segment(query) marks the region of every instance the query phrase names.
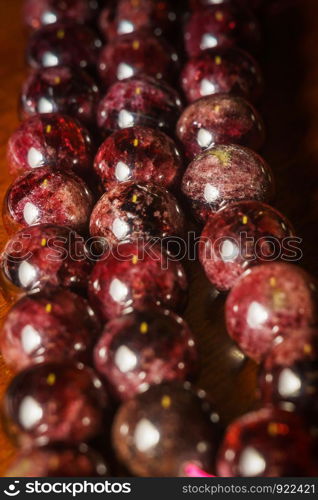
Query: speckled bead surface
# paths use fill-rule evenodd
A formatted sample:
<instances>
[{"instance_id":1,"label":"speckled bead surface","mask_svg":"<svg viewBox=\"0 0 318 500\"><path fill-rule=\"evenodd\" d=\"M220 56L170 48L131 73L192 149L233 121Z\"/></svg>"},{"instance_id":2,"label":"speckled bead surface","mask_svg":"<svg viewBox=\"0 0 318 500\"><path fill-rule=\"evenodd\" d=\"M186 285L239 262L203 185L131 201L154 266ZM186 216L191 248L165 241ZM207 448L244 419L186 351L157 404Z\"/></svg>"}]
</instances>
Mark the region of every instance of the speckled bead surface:
<instances>
[{"instance_id":1,"label":"speckled bead surface","mask_svg":"<svg viewBox=\"0 0 318 500\"><path fill-rule=\"evenodd\" d=\"M200 391L199 395L191 388L190 384L172 383L167 383L154 386L147 391L126 402L120 409L115 418L112 434L114 446L120 460L136 475L150 477L176 477L185 475L185 467L190 463L195 463L208 472L213 469L215 455L220 437L220 431L217 423L219 419L218 415L214 412L205 396L204 391Z\"/></svg>"},{"instance_id":2,"label":"speckled bead surface","mask_svg":"<svg viewBox=\"0 0 318 500\"><path fill-rule=\"evenodd\" d=\"M131 181L146 183L150 182L168 188L174 186L179 179L183 168L181 156L173 140L161 131L152 129L148 127L136 126L116 131L110 135L101 145L95 158L94 167L106 190L114 183L117 184L122 182Z\"/></svg>"},{"instance_id":3,"label":"speckled bead surface","mask_svg":"<svg viewBox=\"0 0 318 500\"><path fill-rule=\"evenodd\" d=\"M182 191L189 200L195 217L200 221L206 221L209 215L230 203L247 200L263 201L268 202L274 197L274 181L272 172L265 160L252 150L235 144L225 144L215 146L197 156L188 166L182 181Z\"/></svg>"},{"instance_id":4,"label":"speckled bead surface","mask_svg":"<svg viewBox=\"0 0 318 500\"><path fill-rule=\"evenodd\" d=\"M185 152L188 158L191 159L202 151L212 148L216 144L227 144L231 143L243 145L255 150L260 149L264 141L264 125L259 114L249 102L240 97L223 94L218 94L202 98L189 105L183 112L178 121L176 129L176 134L184 146Z\"/></svg>"},{"instance_id":5,"label":"speckled bead surface","mask_svg":"<svg viewBox=\"0 0 318 500\"><path fill-rule=\"evenodd\" d=\"M226 301L226 321L228 332L244 352L256 360L263 360L275 342L283 342L285 337L288 338L288 333L294 329L307 328L315 324L317 320L317 286L315 280L302 269L294 265L281 262L277 263L274 262L254 267L246 272L237 282L232 289Z\"/></svg>"}]
</instances>

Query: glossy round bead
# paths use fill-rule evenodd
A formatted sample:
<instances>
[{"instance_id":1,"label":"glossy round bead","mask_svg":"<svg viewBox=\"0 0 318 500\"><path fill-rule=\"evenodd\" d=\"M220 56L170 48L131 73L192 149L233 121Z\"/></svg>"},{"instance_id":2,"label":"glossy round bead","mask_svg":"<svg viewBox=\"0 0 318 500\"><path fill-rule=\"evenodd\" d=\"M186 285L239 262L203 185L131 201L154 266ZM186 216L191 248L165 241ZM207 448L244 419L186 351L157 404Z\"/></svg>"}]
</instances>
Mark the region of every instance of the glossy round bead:
<instances>
[{"instance_id":1,"label":"glossy round bead","mask_svg":"<svg viewBox=\"0 0 318 500\"><path fill-rule=\"evenodd\" d=\"M1 280L2 290L5 295L9 296L18 290L11 290L11 287L26 290L41 290L47 285L60 286L83 290L87 289L87 277L91 269L91 264L86 255L83 238L69 228L48 224L42 224L22 229L9 240L2 253L1 264Z\"/></svg>"},{"instance_id":2,"label":"glossy round bead","mask_svg":"<svg viewBox=\"0 0 318 500\"><path fill-rule=\"evenodd\" d=\"M196 157L189 165L184 175L182 183L182 190L191 204L193 212L197 219L205 222L210 215L230 203L245 200L270 201L274 194L274 182L271 170L263 159L258 154L251 150L238 145L226 144L224 145L217 145Z\"/></svg>"},{"instance_id":3,"label":"glossy round bead","mask_svg":"<svg viewBox=\"0 0 318 500\"><path fill-rule=\"evenodd\" d=\"M67 290L59 288L53 288L22 297L10 310L4 322L0 339L1 352L6 363L18 370L43 362L53 362L66 361L70 359L77 359L85 362L89 361L93 346L101 329L99 321L95 313L85 299Z\"/></svg>"},{"instance_id":4,"label":"glossy round bead","mask_svg":"<svg viewBox=\"0 0 318 500\"><path fill-rule=\"evenodd\" d=\"M25 445L30 442L36 445L44 445L57 442L74 443L79 443L95 436L101 431L103 413L108 403L108 399L100 381L92 370L81 365L57 363L47 363L29 368L19 373L11 382L5 395L4 404L5 415L11 420L12 430L21 433L21 443Z\"/></svg>"},{"instance_id":5,"label":"glossy round bead","mask_svg":"<svg viewBox=\"0 0 318 500\"><path fill-rule=\"evenodd\" d=\"M225 477L298 477L315 475L312 463L313 458L311 453L310 440L303 423L296 415L276 409L266 408L242 417L229 426L219 453L217 465L218 476Z\"/></svg>"},{"instance_id":6,"label":"glossy round bead","mask_svg":"<svg viewBox=\"0 0 318 500\"><path fill-rule=\"evenodd\" d=\"M15 180L8 190L4 203L3 218L4 225L8 233L13 234L17 229L43 223L50 223L68 227L79 232L83 232L88 229L89 218L93 207L93 196L82 179L69 172L62 172L46 167L36 169Z\"/></svg>"},{"instance_id":7,"label":"glossy round bead","mask_svg":"<svg viewBox=\"0 0 318 500\"><path fill-rule=\"evenodd\" d=\"M61 446L53 446L38 448L28 451L21 452L6 473L5 477L105 477L109 475L108 466L100 455L90 449L84 443L77 448Z\"/></svg>"},{"instance_id":8,"label":"glossy round bead","mask_svg":"<svg viewBox=\"0 0 318 500\"><path fill-rule=\"evenodd\" d=\"M188 106L181 115L177 124L176 134L184 146L187 156L191 159L204 150L212 148L216 144L227 144L231 143L238 144L257 150L263 145L264 139L264 126L261 117L249 102L240 97L223 94L217 94L202 98Z\"/></svg>"},{"instance_id":9,"label":"glossy round bead","mask_svg":"<svg viewBox=\"0 0 318 500\"><path fill-rule=\"evenodd\" d=\"M106 189L113 183L119 183L127 181L132 181L146 183L150 182L168 188L175 185L180 176L182 168L182 162L180 154L173 140L161 131L152 129L147 127L137 126L116 131L108 137L100 147L98 152L95 158L94 167L103 184Z\"/></svg>"},{"instance_id":10,"label":"glossy round bead","mask_svg":"<svg viewBox=\"0 0 318 500\"><path fill-rule=\"evenodd\" d=\"M97 13L99 5L97 0L90 1L84 0L24 0L24 21L31 29L37 29L43 26L55 23L61 21L69 20L84 24L93 20Z\"/></svg>"},{"instance_id":11,"label":"glossy round bead","mask_svg":"<svg viewBox=\"0 0 318 500\"><path fill-rule=\"evenodd\" d=\"M182 265L178 262L172 261L165 252L161 250L159 245L136 243L125 243L113 248L111 252L95 265L89 280L89 295L92 302L101 313L105 319L110 319L132 310L158 305L172 309L176 309L184 304L187 296L187 280Z\"/></svg>"},{"instance_id":12,"label":"glossy round bead","mask_svg":"<svg viewBox=\"0 0 318 500\"><path fill-rule=\"evenodd\" d=\"M219 290L225 291L231 289L241 275L249 268L260 263L288 258L288 245L284 246L293 236L293 229L289 221L275 209L262 203L254 201L247 201L239 203L231 204L210 217L202 233L200 243L200 261L210 282Z\"/></svg>"},{"instance_id":13,"label":"glossy round bead","mask_svg":"<svg viewBox=\"0 0 318 500\"><path fill-rule=\"evenodd\" d=\"M183 234L185 230L185 221L183 213L175 197L163 187L150 184L138 184L131 182L116 184L107 192L101 198L95 206L90 219L90 235L105 237L109 244L116 244L122 241L132 240L140 238L146 239L159 237L161 239Z\"/></svg>"},{"instance_id":14,"label":"glossy round bead","mask_svg":"<svg viewBox=\"0 0 318 500\"><path fill-rule=\"evenodd\" d=\"M97 34L88 27L78 24L62 22L46 26L34 32L29 41L27 52L28 63L34 68L44 68L64 65L66 66L71 65L78 66L84 69L89 68L94 69L97 63L99 53L102 43Z\"/></svg>"},{"instance_id":15,"label":"glossy round bead","mask_svg":"<svg viewBox=\"0 0 318 500\"><path fill-rule=\"evenodd\" d=\"M170 87L153 79L147 78L134 78L115 83L108 91L98 106L97 115L97 121L99 126L106 135L116 130L131 127L138 125L170 131L174 129L177 120L182 108L181 101L177 93Z\"/></svg>"},{"instance_id":16,"label":"glossy round bead","mask_svg":"<svg viewBox=\"0 0 318 500\"><path fill-rule=\"evenodd\" d=\"M79 119L82 122L90 126L94 125L96 108L99 98L99 91L97 85L90 76L80 69L63 66L64 67L56 67L40 69L32 72L27 79L22 87L21 102L21 117L24 119L37 114L45 114L55 112L64 113Z\"/></svg>"},{"instance_id":17,"label":"glossy round bead","mask_svg":"<svg viewBox=\"0 0 318 500\"><path fill-rule=\"evenodd\" d=\"M150 35L146 32L138 32L125 35L119 37L105 46L100 53L98 67L100 78L106 87L118 80L122 81L131 77L145 74L159 80L164 79L173 80L176 74L178 67L178 57L174 49L167 44L164 40Z\"/></svg>"},{"instance_id":18,"label":"glossy round bead","mask_svg":"<svg viewBox=\"0 0 318 500\"><path fill-rule=\"evenodd\" d=\"M200 54L203 50L218 47L228 47L239 46L253 52L258 49L260 42L260 28L255 17L247 10L234 4L225 4L223 5L214 5L194 11L191 15L184 28L184 38L186 51L189 57L194 57Z\"/></svg>"},{"instance_id":19,"label":"glossy round bead","mask_svg":"<svg viewBox=\"0 0 318 500\"><path fill-rule=\"evenodd\" d=\"M253 101L257 101L262 92L263 86L263 81L261 71L257 62L246 52L234 47L222 49L212 49L204 51L198 56L189 60L184 67L181 76L181 84L188 101L191 102L206 96L218 93L229 93L241 96Z\"/></svg>"},{"instance_id":20,"label":"glossy round bead","mask_svg":"<svg viewBox=\"0 0 318 500\"><path fill-rule=\"evenodd\" d=\"M125 400L131 398L136 394L145 391L153 384L159 384L165 381L183 380L194 373L196 366L197 356L194 339L186 323L179 317L168 311L150 309L142 312L134 312L114 319L107 324L102 335L95 348L95 368L106 379L118 398Z\"/></svg>"},{"instance_id":21,"label":"glossy round bead","mask_svg":"<svg viewBox=\"0 0 318 500\"><path fill-rule=\"evenodd\" d=\"M249 270L236 282L227 299L226 306L226 320L228 332L245 353L257 360L262 359L276 342L282 341L287 336L289 331L295 329L306 328L316 323L317 317L317 291L316 284L312 277L299 267L285 263L270 263L263 265L257 266Z\"/></svg>"},{"instance_id":22,"label":"glossy round bead","mask_svg":"<svg viewBox=\"0 0 318 500\"><path fill-rule=\"evenodd\" d=\"M115 419L112 433L114 446L120 460L136 475L150 477L169 477L184 476L187 464L194 463L205 470L209 471L213 468L215 455L219 441L218 415L212 411L203 391L198 394L191 388L190 384L172 383L166 383L153 386L147 391L126 402L119 410Z\"/></svg>"},{"instance_id":23,"label":"glossy round bead","mask_svg":"<svg viewBox=\"0 0 318 500\"><path fill-rule=\"evenodd\" d=\"M92 163L93 150L91 137L86 129L76 120L68 116L56 113L46 114L33 116L24 121L9 139L7 154L10 172L12 175L21 174L39 167L48 167L65 171L72 171L79 175L84 177L89 175Z\"/></svg>"}]
</instances>

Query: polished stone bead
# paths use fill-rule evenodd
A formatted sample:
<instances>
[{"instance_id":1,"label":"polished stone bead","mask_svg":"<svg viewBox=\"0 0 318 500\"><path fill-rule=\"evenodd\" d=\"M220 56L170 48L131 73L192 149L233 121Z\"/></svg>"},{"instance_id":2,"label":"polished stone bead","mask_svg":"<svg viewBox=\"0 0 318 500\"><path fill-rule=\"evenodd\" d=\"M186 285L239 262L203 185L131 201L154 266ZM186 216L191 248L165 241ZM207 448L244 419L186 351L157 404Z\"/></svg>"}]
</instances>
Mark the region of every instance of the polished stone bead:
<instances>
[{"instance_id":1,"label":"polished stone bead","mask_svg":"<svg viewBox=\"0 0 318 500\"><path fill-rule=\"evenodd\" d=\"M0 339L1 352L6 363L17 371L32 365L44 362L58 362L73 359L85 362L91 361L92 350L101 328L99 320L96 314L85 299L65 289L57 288L48 289L37 293L30 294L23 297L11 308L3 324Z\"/></svg>"},{"instance_id":2,"label":"polished stone bead","mask_svg":"<svg viewBox=\"0 0 318 500\"><path fill-rule=\"evenodd\" d=\"M260 360L264 358L276 342L284 342L284 338L288 338L289 331L297 329L306 328L315 324L317 320L317 287L314 279L302 269L294 265L281 262L275 262L257 266L248 270L236 283L229 294L226 304L226 320L228 332L244 352L256 360Z\"/></svg>"},{"instance_id":3,"label":"polished stone bead","mask_svg":"<svg viewBox=\"0 0 318 500\"><path fill-rule=\"evenodd\" d=\"M131 182L126 182L114 186L102 196L95 206L90 219L90 235L104 237L110 245L129 240L158 238L167 239L172 236L180 236L184 234L185 228L185 219L182 211L175 197L168 191L162 187L151 184L138 184Z\"/></svg>"},{"instance_id":4,"label":"polished stone bead","mask_svg":"<svg viewBox=\"0 0 318 500\"><path fill-rule=\"evenodd\" d=\"M92 370L81 365L58 363L46 363L48 364L37 365L20 372L11 382L6 392L4 400L4 414L11 422L10 432L20 433L19 442L25 447L30 444L39 445L46 445L52 443L79 443L98 435L102 429L103 413L109 405L108 397L99 379Z\"/></svg>"},{"instance_id":5,"label":"polished stone bead","mask_svg":"<svg viewBox=\"0 0 318 500\"><path fill-rule=\"evenodd\" d=\"M23 84L21 97L20 112L22 119L38 114L45 114L55 112L64 113L78 119L83 123L89 126L95 126L95 116L97 104L99 100L99 90L96 84L92 78L82 70L64 66L62 67L56 67L39 69L32 72Z\"/></svg>"},{"instance_id":6,"label":"polished stone bead","mask_svg":"<svg viewBox=\"0 0 318 500\"><path fill-rule=\"evenodd\" d=\"M182 190L190 202L194 214L199 221L206 221L209 216L230 203L247 200L270 201L274 194L274 183L272 171L261 156L253 151L238 145L228 144L215 146L195 158L189 165L184 175L182 183Z\"/></svg>"},{"instance_id":7,"label":"polished stone bead","mask_svg":"<svg viewBox=\"0 0 318 500\"><path fill-rule=\"evenodd\" d=\"M33 116L24 121L15 132L11 135L8 145L7 155L10 173L14 175L18 174L22 174L40 167L48 167L65 171L71 171L82 177L89 177L91 171L93 152L92 141L89 133L78 121L71 117L56 113L45 114Z\"/></svg>"},{"instance_id":8,"label":"polished stone bead","mask_svg":"<svg viewBox=\"0 0 318 500\"><path fill-rule=\"evenodd\" d=\"M159 80L165 80L174 81L176 73L179 68L178 60L178 56L174 49L164 40L150 35L146 32L138 32L118 37L104 47L100 53L98 67L100 78L106 87L115 82L124 80L135 76L146 75Z\"/></svg>"},{"instance_id":9,"label":"polished stone bead","mask_svg":"<svg viewBox=\"0 0 318 500\"><path fill-rule=\"evenodd\" d=\"M293 230L291 224L285 217L272 207L256 201L247 201L231 204L209 217L200 239L200 261L210 282L219 290L226 291L231 289L239 278L246 270L255 265L276 260L287 259L288 255L287 248L287 241L292 242Z\"/></svg>"},{"instance_id":10,"label":"polished stone bead","mask_svg":"<svg viewBox=\"0 0 318 500\"><path fill-rule=\"evenodd\" d=\"M4 201L3 220L7 233L12 234L21 228L43 223L50 223L68 227L81 233L85 232L88 228L89 221L94 202L92 194L82 179L69 172L56 171L48 167L42 167L29 172L15 180L8 190Z\"/></svg>"},{"instance_id":11,"label":"polished stone bead","mask_svg":"<svg viewBox=\"0 0 318 500\"><path fill-rule=\"evenodd\" d=\"M303 477L316 475L311 448L309 435L306 431L303 421L295 415L277 409L265 408L256 412L250 413L237 420L229 426L219 452L217 464L218 475L222 477Z\"/></svg>"},{"instance_id":12,"label":"polished stone bead","mask_svg":"<svg viewBox=\"0 0 318 500\"><path fill-rule=\"evenodd\" d=\"M84 69L94 69L97 63L99 52L102 46L102 42L94 31L87 27L82 25L63 22L46 26L34 32L29 41L27 52L27 60L31 67L36 68L43 68L74 65Z\"/></svg>"},{"instance_id":13,"label":"polished stone bead","mask_svg":"<svg viewBox=\"0 0 318 500\"><path fill-rule=\"evenodd\" d=\"M184 28L184 38L186 51L189 57L194 57L200 54L203 50L214 48L239 46L250 51L255 52L259 47L261 38L260 33L260 28L256 19L250 11L234 4L224 4L222 5L214 5L204 8L196 10L191 14Z\"/></svg>"},{"instance_id":14,"label":"polished stone bead","mask_svg":"<svg viewBox=\"0 0 318 500\"><path fill-rule=\"evenodd\" d=\"M144 242L136 242L134 243L125 243L115 247L97 262L89 279L89 295L92 303L101 313L106 320L136 309L141 309L155 305L170 309L176 309L183 306L187 297L187 281L183 267L180 263L170 259L166 253L160 249L160 245L148 244Z\"/></svg>"},{"instance_id":15,"label":"polished stone bead","mask_svg":"<svg viewBox=\"0 0 318 500\"><path fill-rule=\"evenodd\" d=\"M120 460L136 475L148 477L169 477L184 476L186 467L190 463L194 463L205 470L209 471L213 469L215 456L220 437L220 432L218 423L219 417L212 409L203 391L196 393L190 384L172 383L166 383L153 386L147 391L126 402L119 410L115 419L112 432L114 446Z\"/></svg>"},{"instance_id":16,"label":"polished stone bead","mask_svg":"<svg viewBox=\"0 0 318 500\"><path fill-rule=\"evenodd\" d=\"M176 182L180 179L180 175L183 167L180 154L173 140L161 131L152 129L148 127L136 126L116 131L110 135L101 145L95 158L94 167L103 184L105 189L109 189L111 184L132 181L144 183L153 183L167 188L175 186Z\"/></svg>"},{"instance_id":17,"label":"polished stone bead","mask_svg":"<svg viewBox=\"0 0 318 500\"><path fill-rule=\"evenodd\" d=\"M159 384L165 381L184 380L193 374L196 368L197 354L193 337L187 325L181 318L170 312L162 310L148 309L144 311L136 311L114 319L107 324L95 348L95 367L101 376L105 377L116 396L120 399L126 400L138 393L146 391L151 385Z\"/></svg>"},{"instance_id":18,"label":"polished stone bead","mask_svg":"<svg viewBox=\"0 0 318 500\"><path fill-rule=\"evenodd\" d=\"M182 109L181 101L176 91L167 85L150 78L140 77L118 82L112 85L100 102L97 112L97 121L100 128L105 135L119 129L127 128L139 125L171 132L174 128L179 115Z\"/></svg>"},{"instance_id":19,"label":"polished stone bead","mask_svg":"<svg viewBox=\"0 0 318 500\"><path fill-rule=\"evenodd\" d=\"M227 144L231 143L238 144L257 150L263 145L264 139L264 124L259 114L249 102L240 97L223 94L217 94L205 97L198 100L188 106L181 115L177 124L176 132L178 137L183 144L187 157L191 159L198 154L203 151L211 148L217 144Z\"/></svg>"},{"instance_id":20,"label":"polished stone bead","mask_svg":"<svg viewBox=\"0 0 318 500\"><path fill-rule=\"evenodd\" d=\"M263 79L259 66L253 57L243 50L234 47L222 49L212 49L204 51L198 56L189 60L184 67L181 76L181 85L189 103L203 97L218 93L229 93L241 96L246 98L253 102L258 100L263 90Z\"/></svg>"}]
</instances>

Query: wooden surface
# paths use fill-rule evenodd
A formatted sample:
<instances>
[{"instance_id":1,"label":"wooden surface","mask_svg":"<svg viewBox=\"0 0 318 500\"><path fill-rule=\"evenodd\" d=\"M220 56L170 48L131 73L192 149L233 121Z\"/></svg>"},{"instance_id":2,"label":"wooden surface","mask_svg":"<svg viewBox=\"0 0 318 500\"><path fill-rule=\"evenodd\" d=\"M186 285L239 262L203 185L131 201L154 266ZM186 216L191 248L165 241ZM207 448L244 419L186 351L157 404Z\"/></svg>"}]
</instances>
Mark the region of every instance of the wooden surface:
<instances>
[{"instance_id":1,"label":"wooden surface","mask_svg":"<svg viewBox=\"0 0 318 500\"><path fill-rule=\"evenodd\" d=\"M303 248L304 256L302 263L306 269L318 275L317 241L318 195L317 185L318 169L318 0L299 0L300 7L271 18L262 18L265 35L264 51L261 62L264 70L266 82L266 93L263 101L259 107L267 125L267 144L262 153L272 167L277 181L277 191L276 206L291 219L299 235L304 238ZM199 384L213 397L222 416L227 422L253 407L256 383L256 367L251 361L247 361L229 339L224 328L223 315L223 297L213 300L213 291L197 265L191 267L191 284L190 299L186 317L198 340L202 361L202 368ZM25 35L21 21L21 0L0 0L0 148L0 191L2 199L10 180L6 168L5 150L8 138L17 125L17 98L26 70L24 63ZM16 452L0 428L0 475L4 474L5 469ZM0 359L0 398L11 376ZM5 314L7 305L1 300L0 305L1 319ZM0 244L4 243L6 238L4 230L0 227Z\"/></svg>"}]
</instances>

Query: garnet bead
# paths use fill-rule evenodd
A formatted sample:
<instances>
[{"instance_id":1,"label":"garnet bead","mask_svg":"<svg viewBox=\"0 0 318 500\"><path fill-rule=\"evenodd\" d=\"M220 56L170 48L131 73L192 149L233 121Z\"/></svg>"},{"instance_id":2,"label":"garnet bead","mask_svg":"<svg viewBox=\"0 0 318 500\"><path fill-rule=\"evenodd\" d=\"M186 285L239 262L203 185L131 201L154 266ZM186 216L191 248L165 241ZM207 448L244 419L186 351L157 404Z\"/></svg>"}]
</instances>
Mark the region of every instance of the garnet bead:
<instances>
[{"instance_id":1,"label":"garnet bead","mask_svg":"<svg viewBox=\"0 0 318 500\"><path fill-rule=\"evenodd\" d=\"M188 326L181 318L170 312L161 310L148 310L140 312L134 312L112 320L107 324L101 337L95 349L95 366L97 370L108 382L117 397L124 400L148 389L150 385L159 384L165 381L184 380L195 372L197 357L194 340Z\"/></svg>"},{"instance_id":2,"label":"garnet bead","mask_svg":"<svg viewBox=\"0 0 318 500\"><path fill-rule=\"evenodd\" d=\"M115 419L112 432L115 449L122 462L136 475L150 477L173 477L185 475L185 469L189 463L194 463L205 470L211 471L214 465L214 460L219 440L218 415L212 411L203 391L195 392L188 383L184 385L180 383L166 383L153 386L147 391L126 402L119 410Z\"/></svg>"},{"instance_id":3,"label":"garnet bead","mask_svg":"<svg viewBox=\"0 0 318 500\"><path fill-rule=\"evenodd\" d=\"M101 456L89 448L85 444L81 444L78 448L74 448L62 446L53 446L38 448L28 451L21 452L6 473L5 477L104 477L109 475L108 467Z\"/></svg>"},{"instance_id":4,"label":"garnet bead","mask_svg":"<svg viewBox=\"0 0 318 500\"><path fill-rule=\"evenodd\" d=\"M79 119L82 123L92 126L95 124L95 116L96 108L99 98L99 91L97 86L93 79L83 71L79 69L64 66L40 69L32 72L25 82L22 88L21 101L21 117L24 119L37 114L45 114L55 112L65 113Z\"/></svg>"},{"instance_id":5,"label":"garnet bead","mask_svg":"<svg viewBox=\"0 0 318 500\"><path fill-rule=\"evenodd\" d=\"M189 165L184 175L182 183L182 190L190 202L195 216L201 221L206 221L208 216L231 202L249 200L270 201L274 194L274 182L271 170L264 160L256 152L241 146L229 144L215 146L195 158Z\"/></svg>"},{"instance_id":6,"label":"garnet bead","mask_svg":"<svg viewBox=\"0 0 318 500\"><path fill-rule=\"evenodd\" d=\"M260 28L254 15L248 10L233 4L225 4L221 5L216 5L196 10L192 13L184 28L184 38L186 51L189 57L194 57L200 54L203 50L214 48L239 46L253 52L259 48L260 42Z\"/></svg>"},{"instance_id":7,"label":"garnet bead","mask_svg":"<svg viewBox=\"0 0 318 500\"><path fill-rule=\"evenodd\" d=\"M101 41L96 34L88 27L77 24L63 22L46 26L34 32L29 41L27 52L28 63L34 68L43 68L59 66L78 66L84 69L87 68L94 69L97 63L99 51L102 45Z\"/></svg>"},{"instance_id":8,"label":"garnet bead","mask_svg":"<svg viewBox=\"0 0 318 500\"><path fill-rule=\"evenodd\" d=\"M173 130L182 108L181 101L176 91L167 85L150 78L134 78L115 83L108 91L105 96L100 102L97 112L97 121L99 126L106 135L116 130L131 127L138 125L169 131Z\"/></svg>"},{"instance_id":9,"label":"garnet bead","mask_svg":"<svg viewBox=\"0 0 318 500\"><path fill-rule=\"evenodd\" d=\"M218 475L222 477L298 477L315 475L309 435L305 431L304 424L296 415L276 409L265 408L258 411L245 415L229 426L218 456Z\"/></svg>"},{"instance_id":10,"label":"garnet bead","mask_svg":"<svg viewBox=\"0 0 318 500\"><path fill-rule=\"evenodd\" d=\"M102 314L105 320L110 319L132 310L158 305L171 309L175 309L185 304L187 293L187 280L182 265L170 259L166 253L157 245L138 242L134 243L125 243L113 248L111 252L96 263L89 280L89 293L92 303Z\"/></svg>"},{"instance_id":11,"label":"garnet bead","mask_svg":"<svg viewBox=\"0 0 318 500\"><path fill-rule=\"evenodd\" d=\"M239 203L231 204L210 217L202 233L200 243L200 261L209 280L219 290L225 291L231 289L240 276L250 267L263 262L277 260L283 258L285 242L293 236L293 229L289 221L275 209L262 203L254 201L247 201Z\"/></svg>"},{"instance_id":12,"label":"garnet bead","mask_svg":"<svg viewBox=\"0 0 318 500\"><path fill-rule=\"evenodd\" d=\"M227 299L226 306L226 320L228 332L233 339L237 342L243 351L256 360L262 360L275 343L288 338L289 331L308 327L315 324L317 320L317 290L315 281L302 269L288 263L270 263L250 269L236 282Z\"/></svg>"},{"instance_id":13,"label":"garnet bead","mask_svg":"<svg viewBox=\"0 0 318 500\"><path fill-rule=\"evenodd\" d=\"M183 213L174 196L164 188L150 184L138 184L131 182L116 184L98 201L92 213L90 221L90 232L92 236L104 236L110 245L124 241L141 238L145 239L157 237L161 239L176 235L183 235L185 228L185 221Z\"/></svg>"},{"instance_id":14,"label":"garnet bead","mask_svg":"<svg viewBox=\"0 0 318 500\"><path fill-rule=\"evenodd\" d=\"M137 126L116 131L108 137L100 147L95 159L94 167L106 190L113 183L118 183L132 180L136 182L146 183L150 182L168 188L174 185L180 176L182 168L182 162L180 154L173 140L161 131L145 127Z\"/></svg>"},{"instance_id":15,"label":"garnet bead","mask_svg":"<svg viewBox=\"0 0 318 500\"><path fill-rule=\"evenodd\" d=\"M56 363L47 363L29 368L19 373L10 384L5 395L4 404L5 415L11 420L11 432L18 432L22 434L21 444L25 446L30 443L37 445L44 445L57 442L74 443L79 443L95 436L101 431L103 414L108 404L108 399L100 381L92 370L81 365Z\"/></svg>"},{"instance_id":16,"label":"garnet bead","mask_svg":"<svg viewBox=\"0 0 318 500\"><path fill-rule=\"evenodd\" d=\"M72 173L59 171L48 168L38 168L17 179L9 188L4 203L3 220L6 230L10 234L23 227L44 223L49 223L67 226L79 232L83 232L88 228L88 224L93 205L93 196L82 179Z\"/></svg>"},{"instance_id":17,"label":"garnet bead","mask_svg":"<svg viewBox=\"0 0 318 500\"><path fill-rule=\"evenodd\" d=\"M184 146L187 156L191 159L204 150L212 148L217 143L223 143L227 144L231 143L240 144L251 148L257 150L263 145L264 139L264 126L261 117L249 102L240 97L223 94L217 94L202 98L188 106L184 111L178 121L176 132L178 137Z\"/></svg>"},{"instance_id":18,"label":"garnet bead","mask_svg":"<svg viewBox=\"0 0 318 500\"><path fill-rule=\"evenodd\" d=\"M25 290L41 290L47 285L60 286L83 290L87 289L87 277L91 269L91 264L86 255L83 238L69 228L48 224L42 224L22 229L10 239L2 253L1 266L1 284L4 295L10 296L18 291L10 289L15 287Z\"/></svg>"},{"instance_id":19,"label":"garnet bead","mask_svg":"<svg viewBox=\"0 0 318 500\"><path fill-rule=\"evenodd\" d=\"M122 81L134 76L145 75L161 80L162 79L173 80L176 74L178 67L178 57L174 49L167 44L164 40L150 35L146 32L138 32L125 35L119 37L105 46L100 53L98 67L100 78L106 87L118 80Z\"/></svg>"},{"instance_id":20,"label":"garnet bead","mask_svg":"<svg viewBox=\"0 0 318 500\"><path fill-rule=\"evenodd\" d=\"M191 102L206 96L218 93L229 93L247 98L252 101L256 101L260 97L263 86L263 81L260 69L256 61L247 53L237 48L236 47L223 49L212 49L204 51L198 56L189 60L183 69L181 76L181 84L188 101Z\"/></svg>"},{"instance_id":21,"label":"garnet bead","mask_svg":"<svg viewBox=\"0 0 318 500\"><path fill-rule=\"evenodd\" d=\"M101 328L98 318L93 310L85 299L69 291L58 288L54 288L27 295L19 300L10 310L4 322L0 340L1 350L5 362L17 370L42 362L56 362L76 359L86 362L90 360L92 349Z\"/></svg>"},{"instance_id":22,"label":"garnet bead","mask_svg":"<svg viewBox=\"0 0 318 500\"><path fill-rule=\"evenodd\" d=\"M7 155L11 174L21 174L39 167L49 167L66 171L70 170L83 177L88 175L91 168L93 152L91 137L86 129L76 120L68 116L56 113L33 116L24 121L9 139Z\"/></svg>"}]
</instances>

